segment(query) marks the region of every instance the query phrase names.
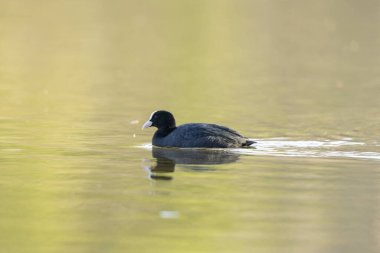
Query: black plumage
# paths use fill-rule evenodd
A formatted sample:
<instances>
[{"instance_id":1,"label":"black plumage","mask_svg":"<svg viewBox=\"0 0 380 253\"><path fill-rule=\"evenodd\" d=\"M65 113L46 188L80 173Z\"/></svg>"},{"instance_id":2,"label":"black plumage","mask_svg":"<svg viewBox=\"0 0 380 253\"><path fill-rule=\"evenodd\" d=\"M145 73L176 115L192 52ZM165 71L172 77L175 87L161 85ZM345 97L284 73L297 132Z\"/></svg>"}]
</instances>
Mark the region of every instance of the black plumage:
<instances>
[{"instance_id":1,"label":"black plumage","mask_svg":"<svg viewBox=\"0 0 380 253\"><path fill-rule=\"evenodd\" d=\"M198 123L194 123L186 124L176 127L175 120L172 114L166 111L157 111L152 114L150 118L142 127L145 128L153 126L158 128L153 137L152 142L153 146L164 147L195 148L231 148L248 147L255 142L244 137L235 131L226 127L214 124Z\"/></svg>"}]
</instances>

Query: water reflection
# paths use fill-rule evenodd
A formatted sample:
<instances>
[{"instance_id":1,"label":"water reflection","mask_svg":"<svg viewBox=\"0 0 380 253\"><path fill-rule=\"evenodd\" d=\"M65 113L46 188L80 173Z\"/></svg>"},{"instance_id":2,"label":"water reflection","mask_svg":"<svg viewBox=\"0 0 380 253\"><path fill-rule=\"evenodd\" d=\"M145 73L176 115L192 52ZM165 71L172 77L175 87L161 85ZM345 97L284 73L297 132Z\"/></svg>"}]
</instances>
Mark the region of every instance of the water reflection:
<instances>
[{"instance_id":1,"label":"water reflection","mask_svg":"<svg viewBox=\"0 0 380 253\"><path fill-rule=\"evenodd\" d=\"M184 149L166 148L152 147L152 154L153 158L156 158L156 164L149 167L150 174L150 178L154 179L165 180L170 180L173 178L171 176L164 173L171 173L175 171L176 164L189 165L196 165L188 167L193 170L210 170L210 167L206 166L198 166L201 165L211 165L231 163L236 162L239 158L240 154L232 153L225 150L216 150L194 149Z\"/></svg>"}]
</instances>

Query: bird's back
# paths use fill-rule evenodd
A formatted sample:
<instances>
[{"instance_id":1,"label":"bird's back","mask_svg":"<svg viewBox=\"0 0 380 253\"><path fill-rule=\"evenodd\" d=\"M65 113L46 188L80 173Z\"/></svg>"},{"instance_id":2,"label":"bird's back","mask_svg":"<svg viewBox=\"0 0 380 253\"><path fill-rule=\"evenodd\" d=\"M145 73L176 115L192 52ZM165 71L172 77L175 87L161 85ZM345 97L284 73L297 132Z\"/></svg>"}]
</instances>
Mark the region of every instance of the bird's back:
<instances>
[{"instance_id":1,"label":"bird's back","mask_svg":"<svg viewBox=\"0 0 380 253\"><path fill-rule=\"evenodd\" d=\"M178 127L165 137L159 137L155 135L153 138L153 145L158 146L193 148L199 147L200 148L226 148L247 146L253 143L248 140L235 131L226 127L213 124L197 123L192 123L190 124L185 124Z\"/></svg>"}]
</instances>

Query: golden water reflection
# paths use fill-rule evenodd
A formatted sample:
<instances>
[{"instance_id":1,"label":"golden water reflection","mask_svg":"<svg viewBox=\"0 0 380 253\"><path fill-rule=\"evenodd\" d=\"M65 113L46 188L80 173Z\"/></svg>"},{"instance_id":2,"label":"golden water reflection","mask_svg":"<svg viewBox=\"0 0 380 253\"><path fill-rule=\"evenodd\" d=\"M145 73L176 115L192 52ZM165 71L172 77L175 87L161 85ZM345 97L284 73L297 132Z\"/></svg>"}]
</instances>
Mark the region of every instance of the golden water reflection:
<instances>
[{"instance_id":1,"label":"golden water reflection","mask_svg":"<svg viewBox=\"0 0 380 253\"><path fill-rule=\"evenodd\" d=\"M173 112L178 122L211 122L229 126L247 136L256 139L287 137L293 140L340 140L347 138L364 143L354 151L380 153L380 123L379 114L380 4L374 1L228 1L106 1L102 0L56 1L0 0L0 201L0 244L4 252L215 252L379 252L379 179L378 162L369 159L265 157L248 155L228 156L227 162L189 167L175 160L175 173L168 173L172 180L151 180L140 161L155 159L150 150L135 147L151 142L152 131L141 132L139 124L156 109L167 109Z\"/></svg>"}]
</instances>

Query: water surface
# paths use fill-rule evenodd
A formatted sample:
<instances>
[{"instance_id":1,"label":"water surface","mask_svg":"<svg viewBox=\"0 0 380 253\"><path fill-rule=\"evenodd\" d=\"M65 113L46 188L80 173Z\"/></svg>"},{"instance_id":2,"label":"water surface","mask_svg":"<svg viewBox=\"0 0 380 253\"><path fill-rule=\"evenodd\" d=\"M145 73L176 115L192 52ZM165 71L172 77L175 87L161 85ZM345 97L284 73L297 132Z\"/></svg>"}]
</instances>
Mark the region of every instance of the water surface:
<instances>
[{"instance_id":1,"label":"water surface","mask_svg":"<svg viewBox=\"0 0 380 253\"><path fill-rule=\"evenodd\" d=\"M302 252L380 252L379 170L380 148L380 31L380 5L373 1L318 1L313 3L301 1L147 1L141 3L129 1L10 1L0 0L0 201L0 245L4 252ZM206 151L156 150L149 145L154 130L141 131L140 126L157 108L173 111L179 124L191 122L208 122L229 126L258 142L253 149L217 150Z\"/></svg>"}]
</instances>

